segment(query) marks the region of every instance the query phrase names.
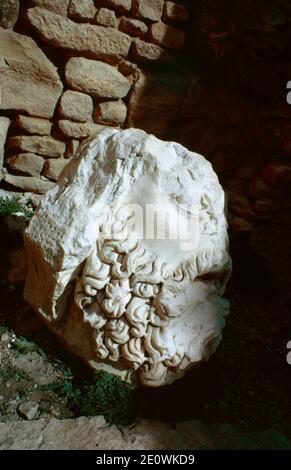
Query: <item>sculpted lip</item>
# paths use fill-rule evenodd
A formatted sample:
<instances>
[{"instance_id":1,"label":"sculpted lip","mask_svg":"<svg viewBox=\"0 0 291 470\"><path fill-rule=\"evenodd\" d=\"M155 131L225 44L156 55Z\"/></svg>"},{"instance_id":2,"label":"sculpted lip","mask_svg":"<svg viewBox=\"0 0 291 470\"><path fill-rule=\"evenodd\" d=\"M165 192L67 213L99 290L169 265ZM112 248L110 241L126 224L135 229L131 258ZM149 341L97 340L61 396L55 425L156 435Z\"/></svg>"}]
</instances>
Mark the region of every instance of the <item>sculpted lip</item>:
<instances>
[{"instance_id":1,"label":"sculpted lip","mask_svg":"<svg viewBox=\"0 0 291 470\"><path fill-rule=\"evenodd\" d=\"M96 369L111 372L134 384L155 387L169 384L183 376L188 369L208 358L217 349L228 310L228 302L222 297L231 269L231 262L228 252L227 226L224 211L224 193L210 164L202 157L173 142L164 142L138 129L119 130L108 128L82 144L63 172L55 187L45 195L38 211L32 219L25 235L25 242L29 260L29 271L25 288L25 298L44 319L50 329L62 339L70 350Z\"/></svg>"}]
</instances>

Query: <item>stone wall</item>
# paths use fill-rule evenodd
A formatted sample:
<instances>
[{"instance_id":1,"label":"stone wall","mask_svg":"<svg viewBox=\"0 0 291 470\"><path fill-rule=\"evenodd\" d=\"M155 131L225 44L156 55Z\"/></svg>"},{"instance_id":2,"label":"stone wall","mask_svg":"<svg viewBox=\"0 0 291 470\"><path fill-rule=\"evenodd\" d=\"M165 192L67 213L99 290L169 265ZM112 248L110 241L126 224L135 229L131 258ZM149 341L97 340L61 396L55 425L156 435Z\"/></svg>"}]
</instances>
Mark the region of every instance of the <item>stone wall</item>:
<instances>
[{"instance_id":1,"label":"stone wall","mask_svg":"<svg viewBox=\"0 0 291 470\"><path fill-rule=\"evenodd\" d=\"M161 136L166 134L178 113L187 80L182 81L168 71L175 69L175 63L184 44L188 14L183 5L177 2L160 0L2 0L0 7L0 171L1 187L5 188L42 194L53 185L66 163L75 153L81 141L105 126L130 127L141 127Z\"/></svg>"}]
</instances>

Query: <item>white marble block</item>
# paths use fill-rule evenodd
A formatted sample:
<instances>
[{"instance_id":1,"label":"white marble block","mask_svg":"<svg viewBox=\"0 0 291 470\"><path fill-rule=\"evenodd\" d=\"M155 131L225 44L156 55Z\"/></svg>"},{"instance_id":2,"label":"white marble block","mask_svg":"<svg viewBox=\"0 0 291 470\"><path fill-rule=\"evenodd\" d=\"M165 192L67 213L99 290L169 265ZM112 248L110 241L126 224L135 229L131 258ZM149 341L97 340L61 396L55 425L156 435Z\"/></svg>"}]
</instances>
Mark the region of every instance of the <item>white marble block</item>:
<instances>
[{"instance_id":1,"label":"white marble block","mask_svg":"<svg viewBox=\"0 0 291 470\"><path fill-rule=\"evenodd\" d=\"M231 261L229 255L224 193L210 163L201 156L174 142L164 142L138 129L121 130L108 128L83 143L62 173L56 185L46 193L25 234L25 243L29 261L29 271L25 288L25 298L71 351L95 369L110 371L135 384L153 387L169 384L182 376L189 369L208 359L218 346L228 310L228 302L222 298L231 269Z\"/></svg>"}]
</instances>

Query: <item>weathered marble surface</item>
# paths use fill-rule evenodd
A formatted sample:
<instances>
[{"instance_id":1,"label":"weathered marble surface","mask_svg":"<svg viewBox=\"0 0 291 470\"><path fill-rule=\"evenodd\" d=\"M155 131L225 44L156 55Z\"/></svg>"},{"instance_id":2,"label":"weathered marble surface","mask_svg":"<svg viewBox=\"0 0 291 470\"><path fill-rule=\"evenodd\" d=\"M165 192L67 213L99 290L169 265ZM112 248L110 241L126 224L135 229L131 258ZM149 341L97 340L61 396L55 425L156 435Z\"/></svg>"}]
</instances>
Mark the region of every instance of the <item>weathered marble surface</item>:
<instances>
[{"instance_id":1,"label":"weathered marble surface","mask_svg":"<svg viewBox=\"0 0 291 470\"><path fill-rule=\"evenodd\" d=\"M191 367L209 358L219 344L225 316L228 312L228 302L222 298L231 268L228 246L224 193L210 164L202 157L173 142L164 142L138 129L119 130L108 128L82 144L63 172L56 186L45 195L25 234L25 243L29 261L29 270L25 290L25 298L69 348L93 367L119 374L123 379L149 386L158 386L170 383L183 375ZM168 222L165 239L150 238L143 231L139 222L148 207L155 207L159 222L165 217ZM175 215L179 207L180 230L175 238ZM138 206L134 226L130 214ZM189 222L191 227L190 238L187 232Z\"/></svg>"}]
</instances>

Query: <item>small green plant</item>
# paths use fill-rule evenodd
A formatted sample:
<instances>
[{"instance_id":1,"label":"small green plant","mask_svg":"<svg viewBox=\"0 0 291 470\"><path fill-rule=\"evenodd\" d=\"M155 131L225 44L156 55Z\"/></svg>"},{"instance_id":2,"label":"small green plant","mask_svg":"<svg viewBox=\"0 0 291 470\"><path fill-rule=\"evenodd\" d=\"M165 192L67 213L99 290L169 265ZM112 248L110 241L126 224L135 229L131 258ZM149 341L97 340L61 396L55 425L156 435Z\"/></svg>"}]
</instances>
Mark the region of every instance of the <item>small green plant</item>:
<instances>
[{"instance_id":1,"label":"small green plant","mask_svg":"<svg viewBox=\"0 0 291 470\"><path fill-rule=\"evenodd\" d=\"M17 337L13 344L13 348L16 349L19 354L27 354L31 352L36 352L41 356L45 358L46 358L46 355L43 350L34 343L32 341L28 341L26 338L20 337L18 339Z\"/></svg>"},{"instance_id":2,"label":"small green plant","mask_svg":"<svg viewBox=\"0 0 291 470\"><path fill-rule=\"evenodd\" d=\"M83 382L79 387L74 382L72 376L67 376L65 380L42 386L41 389L47 391L52 391L65 397L68 401L70 408L78 415L92 416L103 415L106 420L109 424L124 425L128 425L135 421L136 413L134 395L134 388L120 379L120 378L105 372L100 372L95 374L91 380Z\"/></svg>"},{"instance_id":3,"label":"small green plant","mask_svg":"<svg viewBox=\"0 0 291 470\"><path fill-rule=\"evenodd\" d=\"M83 414L91 416L101 413L109 424L127 425L133 422L135 418L134 393L134 388L116 376L105 372L100 372L95 375L95 381L91 383L85 383L81 390L79 406Z\"/></svg>"},{"instance_id":4,"label":"small green plant","mask_svg":"<svg viewBox=\"0 0 291 470\"><path fill-rule=\"evenodd\" d=\"M28 199L26 203L24 204L20 202L20 198L16 196L14 196L10 198L6 198L0 197L0 215L8 215L12 214L21 213L27 218L33 217L32 216L34 212L34 207L31 199Z\"/></svg>"}]
</instances>

